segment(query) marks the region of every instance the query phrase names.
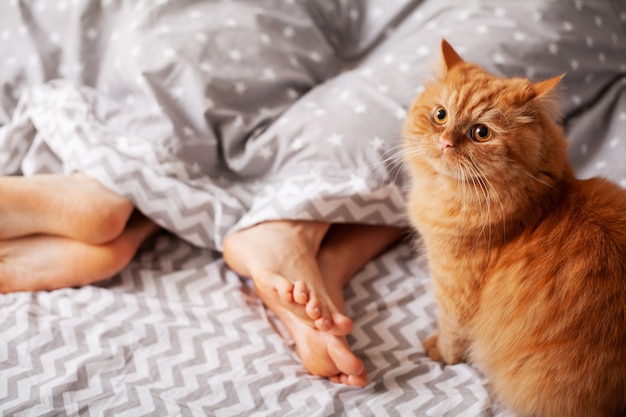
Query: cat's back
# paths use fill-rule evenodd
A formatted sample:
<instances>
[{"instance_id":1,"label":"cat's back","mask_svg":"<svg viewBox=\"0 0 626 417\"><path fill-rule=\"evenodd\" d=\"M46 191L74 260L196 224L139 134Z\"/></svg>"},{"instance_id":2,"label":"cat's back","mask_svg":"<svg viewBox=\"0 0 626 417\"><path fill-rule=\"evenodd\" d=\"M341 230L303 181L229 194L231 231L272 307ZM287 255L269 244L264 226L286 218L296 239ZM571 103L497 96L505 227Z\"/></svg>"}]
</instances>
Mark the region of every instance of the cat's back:
<instances>
[{"instance_id":1,"label":"cat's back","mask_svg":"<svg viewBox=\"0 0 626 417\"><path fill-rule=\"evenodd\" d=\"M490 277L481 295L481 304L474 328L476 343L473 347L473 358L493 370L494 385L507 402L530 414L553 415L612 415L617 411L626 413L626 191L604 179L574 180L564 192L564 197L549 212L536 228L527 231L500 252L487 273Z\"/></svg>"},{"instance_id":2,"label":"cat's back","mask_svg":"<svg viewBox=\"0 0 626 417\"><path fill-rule=\"evenodd\" d=\"M526 266L539 275L561 275L571 277L582 275L589 277L595 276L614 277L626 287L626 190L603 178L593 178L585 180L574 180L561 188L562 197L555 202L548 202L543 219L535 226L525 231L500 254L504 259L514 263L516 259L523 259L527 256L534 257L534 262Z\"/></svg>"},{"instance_id":3,"label":"cat's back","mask_svg":"<svg viewBox=\"0 0 626 417\"><path fill-rule=\"evenodd\" d=\"M561 208L552 213L552 219L545 225L548 230L553 224L556 232L562 234L561 238L572 242L566 246L572 251L571 256L584 257L585 252L590 257L589 261L595 261L604 265L601 274L614 276L626 286L626 190L605 179L598 177L585 180L577 180L572 184Z\"/></svg>"}]
</instances>

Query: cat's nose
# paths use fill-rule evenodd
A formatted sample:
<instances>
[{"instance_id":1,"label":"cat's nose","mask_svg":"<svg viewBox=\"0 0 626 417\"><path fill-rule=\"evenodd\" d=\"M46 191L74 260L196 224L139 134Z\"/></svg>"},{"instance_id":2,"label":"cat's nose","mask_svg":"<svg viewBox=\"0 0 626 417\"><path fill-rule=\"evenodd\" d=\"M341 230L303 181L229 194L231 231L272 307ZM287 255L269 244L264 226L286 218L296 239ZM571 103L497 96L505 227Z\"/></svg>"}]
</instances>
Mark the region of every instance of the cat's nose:
<instances>
[{"instance_id":1,"label":"cat's nose","mask_svg":"<svg viewBox=\"0 0 626 417\"><path fill-rule=\"evenodd\" d=\"M454 142L450 139L444 136L440 136L439 140L440 144L441 150L444 151L448 148L454 147Z\"/></svg>"}]
</instances>

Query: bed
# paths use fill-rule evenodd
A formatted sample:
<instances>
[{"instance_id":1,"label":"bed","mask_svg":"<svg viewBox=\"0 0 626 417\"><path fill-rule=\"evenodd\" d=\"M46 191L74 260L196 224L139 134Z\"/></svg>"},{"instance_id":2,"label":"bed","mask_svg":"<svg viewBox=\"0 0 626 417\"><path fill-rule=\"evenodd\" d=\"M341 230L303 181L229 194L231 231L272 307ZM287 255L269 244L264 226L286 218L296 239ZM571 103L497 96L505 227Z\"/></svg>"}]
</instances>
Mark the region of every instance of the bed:
<instances>
[{"instance_id":1,"label":"bed","mask_svg":"<svg viewBox=\"0 0 626 417\"><path fill-rule=\"evenodd\" d=\"M618 0L501 2L485 0L440 2L427 0L299 1L292 0L234 1L12 0L0 5L0 174L7 175L84 172L125 197L163 228L122 272L96 285L45 292L0 294L0 415L5 416L485 416L515 416L489 396L488 380L478 370L466 364L443 366L428 359L420 342L436 327L436 310L426 264L410 241L402 241L364 267L345 289L346 312L356 323L348 343L364 361L371 381L365 388L346 387L308 374L295 354L292 341L279 320L263 306L250 281L229 270L220 254L225 235L265 220L289 218L406 226L404 211L405 178L398 155L402 120L437 59L439 41L443 36L465 57L498 74L542 79L565 72L561 101L572 161L580 177L605 175L626 188L626 4Z\"/></svg>"}]
</instances>

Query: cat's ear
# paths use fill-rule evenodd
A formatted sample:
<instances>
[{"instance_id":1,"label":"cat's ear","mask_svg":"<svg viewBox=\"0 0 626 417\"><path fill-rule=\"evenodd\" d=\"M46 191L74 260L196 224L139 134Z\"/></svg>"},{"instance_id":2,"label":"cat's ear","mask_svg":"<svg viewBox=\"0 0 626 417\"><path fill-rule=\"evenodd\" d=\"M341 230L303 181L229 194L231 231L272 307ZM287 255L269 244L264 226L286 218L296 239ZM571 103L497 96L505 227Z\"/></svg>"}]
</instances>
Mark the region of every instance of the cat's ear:
<instances>
[{"instance_id":1,"label":"cat's ear","mask_svg":"<svg viewBox=\"0 0 626 417\"><path fill-rule=\"evenodd\" d=\"M543 96L552 92L559 83L564 78L565 74L561 74L561 75L553 77L549 79L537 82L533 86L537 97Z\"/></svg>"},{"instance_id":2,"label":"cat's ear","mask_svg":"<svg viewBox=\"0 0 626 417\"><path fill-rule=\"evenodd\" d=\"M452 68L458 64L463 63L464 61L453 48L445 39L441 39L441 49L442 57L444 62L445 68L448 72Z\"/></svg>"}]
</instances>

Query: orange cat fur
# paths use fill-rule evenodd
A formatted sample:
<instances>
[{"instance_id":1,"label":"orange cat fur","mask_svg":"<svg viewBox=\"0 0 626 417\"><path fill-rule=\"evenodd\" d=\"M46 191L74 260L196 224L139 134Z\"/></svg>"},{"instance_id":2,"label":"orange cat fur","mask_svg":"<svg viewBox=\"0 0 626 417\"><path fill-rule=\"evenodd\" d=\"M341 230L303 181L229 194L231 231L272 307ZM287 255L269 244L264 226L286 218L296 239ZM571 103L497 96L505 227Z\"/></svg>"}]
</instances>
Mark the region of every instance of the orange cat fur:
<instances>
[{"instance_id":1,"label":"orange cat fur","mask_svg":"<svg viewBox=\"0 0 626 417\"><path fill-rule=\"evenodd\" d=\"M423 343L430 358L451 364L466 360L483 368L498 399L523 416L626 416L626 191L604 179L576 180L567 158L565 137L556 123L550 94L562 77L536 83L523 79L506 79L493 76L476 65L465 62L444 39L442 43L443 74L429 85L413 104L405 124L405 159L413 182L409 197L409 214L412 224L423 237L439 311L439 330Z\"/></svg>"}]
</instances>

